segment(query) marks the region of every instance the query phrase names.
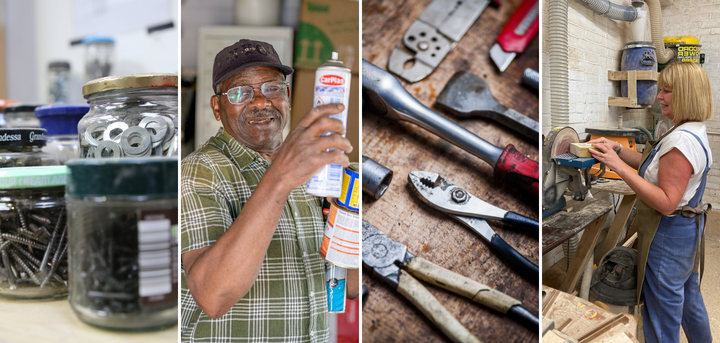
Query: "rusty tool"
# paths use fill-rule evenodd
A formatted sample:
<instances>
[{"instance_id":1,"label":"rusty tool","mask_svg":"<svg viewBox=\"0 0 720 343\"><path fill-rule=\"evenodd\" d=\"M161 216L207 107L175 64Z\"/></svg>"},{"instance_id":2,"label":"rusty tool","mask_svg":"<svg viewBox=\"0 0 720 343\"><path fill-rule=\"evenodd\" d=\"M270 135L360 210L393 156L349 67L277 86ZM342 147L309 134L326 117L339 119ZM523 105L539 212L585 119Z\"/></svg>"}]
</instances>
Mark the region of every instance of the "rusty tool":
<instances>
[{"instance_id":1,"label":"rusty tool","mask_svg":"<svg viewBox=\"0 0 720 343\"><path fill-rule=\"evenodd\" d=\"M538 196L539 167L538 162L531 160L521 153L511 144L502 149L488 142L428 108L423 105L405 90L397 79L382 69L363 59L362 70L363 106L374 113L390 119L406 121L416 124L450 142L490 164L494 170L494 176L512 184L518 185L536 197Z\"/></svg>"},{"instance_id":2,"label":"rusty tool","mask_svg":"<svg viewBox=\"0 0 720 343\"><path fill-rule=\"evenodd\" d=\"M530 229L530 233L536 234L539 229L539 222L515 213L506 211L486 203L436 173L424 171L414 171L408 174L408 180L411 184L413 193L421 200L430 206L447 214L465 225L474 231L502 256L515 266L520 271L522 276L532 281L537 281L539 276L538 266L534 264L502 239L487 223L484 219L497 219L507 223L522 227L526 229Z\"/></svg>"},{"instance_id":3,"label":"rusty tool","mask_svg":"<svg viewBox=\"0 0 720 343\"><path fill-rule=\"evenodd\" d=\"M460 71L455 73L439 95L437 99L437 103L448 109L455 115L459 117L480 117L493 120L521 134L537 144L539 140L539 123L532 119L514 110L499 104L490 91L487 83L481 78L466 71Z\"/></svg>"},{"instance_id":4,"label":"rusty tool","mask_svg":"<svg viewBox=\"0 0 720 343\"><path fill-rule=\"evenodd\" d=\"M365 221L362 221L362 253L363 265L372 270L372 274L394 288L414 304L429 318L454 342L480 342L451 315L427 289L414 278L418 278L472 300L516 319L536 330L539 324L538 318L522 306L522 302L492 288L461 275L448 270L410 253L405 245L390 238L377 228Z\"/></svg>"}]
</instances>

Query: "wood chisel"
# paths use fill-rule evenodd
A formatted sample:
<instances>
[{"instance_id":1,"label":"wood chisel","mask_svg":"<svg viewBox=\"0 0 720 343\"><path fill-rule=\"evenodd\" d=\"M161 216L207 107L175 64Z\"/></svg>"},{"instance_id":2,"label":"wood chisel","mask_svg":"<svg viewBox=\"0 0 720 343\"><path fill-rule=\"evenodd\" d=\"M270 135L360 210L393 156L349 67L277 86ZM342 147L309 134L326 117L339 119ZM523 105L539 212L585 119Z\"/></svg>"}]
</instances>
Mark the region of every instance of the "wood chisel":
<instances>
[{"instance_id":1,"label":"wood chisel","mask_svg":"<svg viewBox=\"0 0 720 343\"><path fill-rule=\"evenodd\" d=\"M504 72L517 54L523 52L538 31L539 27L538 13L539 9L539 5L538 0L524 0L509 20L497 38L497 43L491 48L490 53L491 58L501 72Z\"/></svg>"}]
</instances>

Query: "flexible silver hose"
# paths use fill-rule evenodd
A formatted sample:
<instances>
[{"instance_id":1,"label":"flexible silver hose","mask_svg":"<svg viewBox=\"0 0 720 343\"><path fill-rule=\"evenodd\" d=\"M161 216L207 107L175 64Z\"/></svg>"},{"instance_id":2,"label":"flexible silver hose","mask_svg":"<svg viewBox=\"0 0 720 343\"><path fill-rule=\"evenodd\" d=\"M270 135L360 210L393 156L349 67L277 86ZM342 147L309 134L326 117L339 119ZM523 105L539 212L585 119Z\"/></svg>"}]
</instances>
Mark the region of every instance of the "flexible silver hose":
<instances>
[{"instance_id":1,"label":"flexible silver hose","mask_svg":"<svg viewBox=\"0 0 720 343\"><path fill-rule=\"evenodd\" d=\"M551 126L553 127L569 126L568 56L568 0L550 0L549 4L548 15L549 70L550 88Z\"/></svg>"},{"instance_id":2,"label":"flexible silver hose","mask_svg":"<svg viewBox=\"0 0 720 343\"><path fill-rule=\"evenodd\" d=\"M675 57L675 52L669 48L665 48L663 38L663 21L660 3L659 0L645 0L649 10L651 25L652 41L655 46L657 60L661 65L666 63Z\"/></svg>"},{"instance_id":3,"label":"flexible silver hose","mask_svg":"<svg viewBox=\"0 0 720 343\"><path fill-rule=\"evenodd\" d=\"M576 0L596 13L614 20L631 22L635 20L638 14L636 9L631 6L624 6L613 3L608 0Z\"/></svg>"}]
</instances>

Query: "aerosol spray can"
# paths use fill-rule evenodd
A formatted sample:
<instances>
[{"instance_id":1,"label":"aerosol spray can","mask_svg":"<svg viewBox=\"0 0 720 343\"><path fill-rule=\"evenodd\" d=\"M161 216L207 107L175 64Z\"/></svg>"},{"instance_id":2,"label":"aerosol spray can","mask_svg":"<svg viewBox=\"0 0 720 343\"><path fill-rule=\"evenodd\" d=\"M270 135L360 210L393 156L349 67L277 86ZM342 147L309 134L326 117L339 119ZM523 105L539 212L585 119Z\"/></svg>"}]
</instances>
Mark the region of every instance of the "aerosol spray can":
<instances>
[{"instance_id":1,"label":"aerosol spray can","mask_svg":"<svg viewBox=\"0 0 720 343\"><path fill-rule=\"evenodd\" d=\"M338 267L329 263L326 263L326 287L328 302L328 313L345 313L346 295L346 274L347 272L345 268Z\"/></svg>"},{"instance_id":2,"label":"aerosol spray can","mask_svg":"<svg viewBox=\"0 0 720 343\"><path fill-rule=\"evenodd\" d=\"M351 71L342 62L338 60L338 52L332 52L332 59L325 62L322 66L317 69L315 77L315 84L313 100L313 107L333 103L342 103L345 108L341 113L332 115L329 117L341 120L347 129L347 123L350 93ZM307 185L307 193L316 196L337 198L341 196L341 192L343 181L343 167L338 164L331 164L326 166L310 179ZM323 135L328 135L333 132L327 132Z\"/></svg>"}]
</instances>

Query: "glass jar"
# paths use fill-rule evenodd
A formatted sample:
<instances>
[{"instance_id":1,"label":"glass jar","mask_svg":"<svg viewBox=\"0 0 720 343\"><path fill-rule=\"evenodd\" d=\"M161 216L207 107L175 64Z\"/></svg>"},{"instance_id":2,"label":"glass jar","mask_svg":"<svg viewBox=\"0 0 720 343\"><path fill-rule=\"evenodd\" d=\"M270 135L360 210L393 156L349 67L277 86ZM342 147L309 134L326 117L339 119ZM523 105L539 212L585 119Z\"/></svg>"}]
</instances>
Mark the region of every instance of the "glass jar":
<instances>
[{"instance_id":1,"label":"glass jar","mask_svg":"<svg viewBox=\"0 0 720 343\"><path fill-rule=\"evenodd\" d=\"M69 175L67 188L70 279L70 304L80 319L88 324L113 330L154 330L176 325L178 316L178 252L177 248L178 158L158 158L112 159L77 159L68 162Z\"/></svg>"},{"instance_id":2,"label":"glass jar","mask_svg":"<svg viewBox=\"0 0 720 343\"><path fill-rule=\"evenodd\" d=\"M48 74L48 103L67 103L69 94L69 83L70 63L63 61L57 61L49 63Z\"/></svg>"},{"instance_id":3,"label":"glass jar","mask_svg":"<svg viewBox=\"0 0 720 343\"><path fill-rule=\"evenodd\" d=\"M50 166L59 164L57 157L53 154L41 151L42 147L46 145L46 130L38 128L35 129L21 128L15 129L0 129L0 168L38 166Z\"/></svg>"},{"instance_id":4,"label":"glass jar","mask_svg":"<svg viewBox=\"0 0 720 343\"><path fill-rule=\"evenodd\" d=\"M64 193L67 170L64 166L9 168L0 170L0 245L0 296L9 298L26 299L59 297L67 295L68 268L66 251L67 247L67 237Z\"/></svg>"},{"instance_id":5,"label":"glass jar","mask_svg":"<svg viewBox=\"0 0 720 343\"><path fill-rule=\"evenodd\" d=\"M46 146L42 148L42 151L56 155L60 164L65 164L66 161L80 156L80 150L78 136L78 123L89 110L89 106L85 105L66 105L58 104L56 105L47 105L36 108L35 115L40 121L41 126L47 131L47 141Z\"/></svg>"},{"instance_id":6,"label":"glass jar","mask_svg":"<svg viewBox=\"0 0 720 343\"><path fill-rule=\"evenodd\" d=\"M113 38L104 36L90 36L83 39L82 43L85 45L85 58L86 80L93 80L111 75L112 68L114 61L114 44L115 42Z\"/></svg>"},{"instance_id":7,"label":"glass jar","mask_svg":"<svg viewBox=\"0 0 720 343\"><path fill-rule=\"evenodd\" d=\"M10 128L40 128L40 121L35 116L35 109L40 105L12 105L5 108L4 113L4 117L6 122L5 127Z\"/></svg>"},{"instance_id":8,"label":"glass jar","mask_svg":"<svg viewBox=\"0 0 720 343\"><path fill-rule=\"evenodd\" d=\"M83 86L83 94L90 104L90 110L78 124L78 132L81 150L80 158L171 156L177 155L178 146L177 129L178 102L177 95L178 77L174 74L132 74L120 76L112 76L91 81Z\"/></svg>"}]
</instances>

